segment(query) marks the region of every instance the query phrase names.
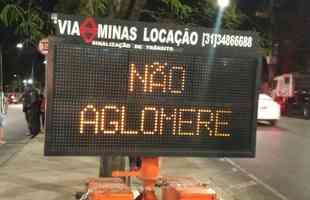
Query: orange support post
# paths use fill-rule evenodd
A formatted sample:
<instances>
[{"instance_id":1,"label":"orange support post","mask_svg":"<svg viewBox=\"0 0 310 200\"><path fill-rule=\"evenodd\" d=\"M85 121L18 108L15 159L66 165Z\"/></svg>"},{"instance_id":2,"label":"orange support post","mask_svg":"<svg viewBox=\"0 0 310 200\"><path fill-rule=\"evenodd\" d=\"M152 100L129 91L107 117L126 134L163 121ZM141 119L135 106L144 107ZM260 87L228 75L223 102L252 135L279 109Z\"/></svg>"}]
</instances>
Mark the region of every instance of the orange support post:
<instances>
[{"instance_id":1,"label":"orange support post","mask_svg":"<svg viewBox=\"0 0 310 200\"><path fill-rule=\"evenodd\" d=\"M138 177L140 179L143 181L144 190L142 196L142 200L157 200L156 196L155 195L155 186L159 173L159 158L157 157L153 157L155 158L143 158L142 161L142 165L140 170L139 171L140 173Z\"/></svg>"},{"instance_id":2,"label":"orange support post","mask_svg":"<svg viewBox=\"0 0 310 200\"><path fill-rule=\"evenodd\" d=\"M126 172L120 171L114 171L112 174L113 177L130 176L135 176L139 178L139 179L143 181L143 184L144 190L142 194L142 199L140 200L157 200L157 199L155 195L155 186L159 173L159 158L157 157L144 157L142 160L142 164L140 169L137 171Z\"/></svg>"},{"instance_id":3,"label":"orange support post","mask_svg":"<svg viewBox=\"0 0 310 200\"><path fill-rule=\"evenodd\" d=\"M194 179L189 177L166 177L161 180L166 184L162 189L162 200L216 200L217 198L215 191L202 185ZM144 188L143 193L135 200L157 200L155 193L155 185L159 175L159 157L146 157L142 159L142 164L141 168L137 171L126 172L120 171L114 171L111 175L115 177L128 176L135 176L139 178L143 183Z\"/></svg>"}]
</instances>

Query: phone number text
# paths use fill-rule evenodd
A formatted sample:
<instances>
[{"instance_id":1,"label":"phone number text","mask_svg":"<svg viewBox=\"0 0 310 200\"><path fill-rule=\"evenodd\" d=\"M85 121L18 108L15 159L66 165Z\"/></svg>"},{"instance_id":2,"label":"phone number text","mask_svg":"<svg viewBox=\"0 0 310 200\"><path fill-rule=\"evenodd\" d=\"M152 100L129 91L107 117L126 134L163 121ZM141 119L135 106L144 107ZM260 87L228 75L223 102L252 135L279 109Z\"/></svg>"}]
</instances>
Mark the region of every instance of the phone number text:
<instances>
[{"instance_id":1,"label":"phone number text","mask_svg":"<svg viewBox=\"0 0 310 200\"><path fill-rule=\"evenodd\" d=\"M246 36L222 34L218 34L214 33L214 34L207 33L203 33L202 38L202 47L208 46L212 45L211 46L215 48L218 46L223 46L238 47L251 48L253 45L253 38L250 36Z\"/></svg>"}]
</instances>

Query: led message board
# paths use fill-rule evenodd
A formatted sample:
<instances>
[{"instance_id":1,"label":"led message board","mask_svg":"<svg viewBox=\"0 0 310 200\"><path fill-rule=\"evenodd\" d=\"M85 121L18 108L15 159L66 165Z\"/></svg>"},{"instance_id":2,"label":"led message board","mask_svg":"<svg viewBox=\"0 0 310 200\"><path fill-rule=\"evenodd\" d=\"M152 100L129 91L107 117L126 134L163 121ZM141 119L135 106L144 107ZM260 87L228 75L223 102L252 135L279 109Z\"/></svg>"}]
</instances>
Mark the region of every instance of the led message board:
<instances>
[{"instance_id":1,"label":"led message board","mask_svg":"<svg viewBox=\"0 0 310 200\"><path fill-rule=\"evenodd\" d=\"M137 39L120 48L98 45L101 41L94 41L100 37L89 30L99 30L98 19L89 18L78 21L78 34L74 35L69 31L65 32L64 20L58 18L55 23L59 24L58 37L49 39L48 72L48 92L45 155L100 155L104 154L127 155L160 156L210 156L249 157L254 156L255 148L257 96L257 81L259 65L258 55L256 50L255 35L247 32L227 33L215 34L215 39L224 35L239 35L244 38L246 42L239 46L236 41L234 46L225 45L225 41L217 47L211 43L211 37L207 46L203 44L201 35L208 34L212 37L212 31L203 28L186 30L190 33L196 32L199 45L183 44L162 44L145 40L138 30L150 27L146 24L135 23L130 25L134 28L135 35L131 38ZM131 29L127 22L102 20L111 28L117 23L117 27L128 26L129 34ZM102 43L109 44L113 38L106 38ZM74 30L74 17L68 30ZM166 33L170 31L178 31L179 27L170 28ZM151 24L152 28L156 27L161 31L162 26ZM114 40L116 46L121 44ZM89 26L84 25L90 20Z\"/></svg>"}]
</instances>

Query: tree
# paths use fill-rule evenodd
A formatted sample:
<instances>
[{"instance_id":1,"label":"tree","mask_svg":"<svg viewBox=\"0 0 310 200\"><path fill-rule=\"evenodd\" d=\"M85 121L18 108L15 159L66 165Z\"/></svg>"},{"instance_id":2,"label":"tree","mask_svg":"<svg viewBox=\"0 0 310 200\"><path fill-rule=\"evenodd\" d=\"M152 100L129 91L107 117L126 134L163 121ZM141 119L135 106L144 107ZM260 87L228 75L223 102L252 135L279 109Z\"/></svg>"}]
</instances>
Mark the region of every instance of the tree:
<instances>
[{"instance_id":1,"label":"tree","mask_svg":"<svg viewBox=\"0 0 310 200\"><path fill-rule=\"evenodd\" d=\"M14 30L15 34L19 36L24 38L24 42L34 44L44 36L49 31L45 31L46 26L44 22L47 17L31 0L27 4L23 3L17 3L11 0L6 0L4 4L5 5L1 5L0 18L1 23L5 26L10 27Z\"/></svg>"},{"instance_id":2,"label":"tree","mask_svg":"<svg viewBox=\"0 0 310 200\"><path fill-rule=\"evenodd\" d=\"M259 42L264 54L265 55L269 55L271 54L272 46L272 34L273 30L272 17L272 11L271 2L270 0L266 0L258 1L255 3L248 1L244 0L242 0L246 2L243 7L239 6L240 7L244 17L243 23L239 25L241 26L240 27L247 30L251 30L255 31L259 34L260 38Z\"/></svg>"},{"instance_id":3,"label":"tree","mask_svg":"<svg viewBox=\"0 0 310 200\"><path fill-rule=\"evenodd\" d=\"M152 5L156 10L162 12L161 8L165 5L170 10L165 10L175 14L180 17L185 15L190 12L190 7L184 3L180 0L126 0L80 0L78 5L75 0L69 0L65 1L59 1L55 8L57 12L68 14L78 14L86 16L90 16L107 17L117 19L137 20L135 21L141 20L142 15L148 12L147 5Z\"/></svg>"},{"instance_id":4,"label":"tree","mask_svg":"<svg viewBox=\"0 0 310 200\"><path fill-rule=\"evenodd\" d=\"M4 63L8 64L12 58L14 54L8 52L12 50L17 51L14 49L16 42L23 42L26 52L30 53L32 59L32 63L36 63L36 60L38 56L37 47L37 42L42 38L50 33L51 28L48 18L48 13L45 13L39 3L39 1L31 0L28 1L24 0L14 1L16 0L2 0L0 4L0 57L2 56L2 52L5 56ZM18 65L9 65L11 66L3 69L7 72L11 72L18 71L22 73L22 71ZM11 82L11 85L14 85L14 82L9 74L11 73L6 73L6 80ZM23 67L23 70L29 70L29 65Z\"/></svg>"},{"instance_id":5,"label":"tree","mask_svg":"<svg viewBox=\"0 0 310 200\"><path fill-rule=\"evenodd\" d=\"M65 1L59 1L50 10L61 13L79 15L90 16L107 17L116 19L120 19L158 22L205 26L206 27L213 27L218 15L218 9L216 0L129 0L67 0ZM0 6L0 23L13 28L16 34L21 36L34 43L44 36L49 34L52 30L50 24L46 25L48 14L41 9L45 6L35 1L26 1L21 0L17 2L13 0L3 0ZM225 11L222 20L222 27L228 29L240 29L245 27L259 31L262 35L263 40L262 44L267 47L270 40L269 35L260 27L252 13L241 12L235 1L232 1L230 6ZM261 4L256 10L263 10Z\"/></svg>"}]
</instances>

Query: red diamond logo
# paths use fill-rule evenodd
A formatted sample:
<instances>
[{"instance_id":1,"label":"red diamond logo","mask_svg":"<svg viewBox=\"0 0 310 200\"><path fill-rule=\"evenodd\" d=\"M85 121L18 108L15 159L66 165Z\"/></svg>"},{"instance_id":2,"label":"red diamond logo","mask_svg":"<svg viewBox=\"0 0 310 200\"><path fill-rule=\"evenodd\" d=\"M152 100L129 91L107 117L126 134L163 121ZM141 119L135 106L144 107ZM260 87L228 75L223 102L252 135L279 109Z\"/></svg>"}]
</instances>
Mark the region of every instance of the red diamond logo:
<instances>
[{"instance_id":1,"label":"red diamond logo","mask_svg":"<svg viewBox=\"0 0 310 200\"><path fill-rule=\"evenodd\" d=\"M83 21L81 22L80 27L80 35L86 44L87 43L91 43L93 41L97 34L98 27L96 22L92 17L88 17Z\"/></svg>"}]
</instances>

